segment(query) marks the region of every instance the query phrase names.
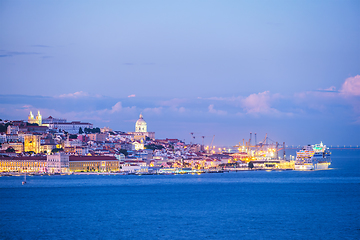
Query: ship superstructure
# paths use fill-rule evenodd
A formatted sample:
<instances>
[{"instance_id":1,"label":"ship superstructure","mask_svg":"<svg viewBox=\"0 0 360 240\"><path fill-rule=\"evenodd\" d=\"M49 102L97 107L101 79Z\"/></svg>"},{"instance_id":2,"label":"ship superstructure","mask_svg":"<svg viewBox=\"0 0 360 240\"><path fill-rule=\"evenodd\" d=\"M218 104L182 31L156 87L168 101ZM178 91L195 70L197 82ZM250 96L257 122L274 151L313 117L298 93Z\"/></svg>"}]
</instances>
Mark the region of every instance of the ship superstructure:
<instances>
[{"instance_id":1,"label":"ship superstructure","mask_svg":"<svg viewBox=\"0 0 360 240\"><path fill-rule=\"evenodd\" d=\"M328 167L331 163L331 154L327 147L321 142L320 144L310 145L304 146L301 150L297 152L295 164L295 170L313 170L328 169Z\"/></svg>"}]
</instances>

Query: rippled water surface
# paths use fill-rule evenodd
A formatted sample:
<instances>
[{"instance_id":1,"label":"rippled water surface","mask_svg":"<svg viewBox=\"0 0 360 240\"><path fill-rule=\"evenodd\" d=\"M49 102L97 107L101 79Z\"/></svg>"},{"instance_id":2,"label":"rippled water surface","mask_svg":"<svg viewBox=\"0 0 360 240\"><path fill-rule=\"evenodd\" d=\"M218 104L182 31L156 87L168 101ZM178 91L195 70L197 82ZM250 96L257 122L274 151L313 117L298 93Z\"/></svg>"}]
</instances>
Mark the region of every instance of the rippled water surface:
<instances>
[{"instance_id":1,"label":"rippled water surface","mask_svg":"<svg viewBox=\"0 0 360 240\"><path fill-rule=\"evenodd\" d=\"M304 172L292 171L276 171L272 172L256 171L216 174L155 176L88 175L74 176L27 176L27 185L21 186L22 177L0 177L0 239L177 239L360 239L360 150L333 150L333 162L330 170Z\"/></svg>"}]
</instances>

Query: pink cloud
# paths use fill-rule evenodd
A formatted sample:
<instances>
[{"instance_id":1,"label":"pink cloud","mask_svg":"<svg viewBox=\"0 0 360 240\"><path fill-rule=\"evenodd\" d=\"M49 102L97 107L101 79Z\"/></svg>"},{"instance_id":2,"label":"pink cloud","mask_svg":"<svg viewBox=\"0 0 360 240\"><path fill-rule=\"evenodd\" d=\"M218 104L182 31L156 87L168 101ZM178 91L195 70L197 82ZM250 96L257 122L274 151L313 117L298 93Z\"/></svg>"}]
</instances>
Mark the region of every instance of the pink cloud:
<instances>
[{"instance_id":1,"label":"pink cloud","mask_svg":"<svg viewBox=\"0 0 360 240\"><path fill-rule=\"evenodd\" d=\"M122 110L122 106L121 102L117 102L113 107L112 105L112 108L110 112L112 113L116 112L120 112Z\"/></svg>"},{"instance_id":2,"label":"pink cloud","mask_svg":"<svg viewBox=\"0 0 360 240\"><path fill-rule=\"evenodd\" d=\"M187 101L188 100L184 99L175 98L170 100L165 101L161 101L160 104L164 106L175 107L176 107L183 103Z\"/></svg>"},{"instance_id":3,"label":"pink cloud","mask_svg":"<svg viewBox=\"0 0 360 240\"><path fill-rule=\"evenodd\" d=\"M85 92L81 91L77 91L79 92L64 94L58 96L61 98L74 98L85 97L89 96L89 94Z\"/></svg>"},{"instance_id":4,"label":"pink cloud","mask_svg":"<svg viewBox=\"0 0 360 240\"><path fill-rule=\"evenodd\" d=\"M129 98L136 97L136 95L134 94L132 94L127 97Z\"/></svg>"},{"instance_id":5,"label":"pink cloud","mask_svg":"<svg viewBox=\"0 0 360 240\"><path fill-rule=\"evenodd\" d=\"M221 115L225 115L228 113L225 111L221 110L217 110L215 109L213 104L210 104L208 108L210 114L211 113Z\"/></svg>"},{"instance_id":6,"label":"pink cloud","mask_svg":"<svg viewBox=\"0 0 360 240\"><path fill-rule=\"evenodd\" d=\"M350 77L346 79L342 86L340 90L340 92L346 96L360 96L360 75L358 75L354 77Z\"/></svg>"},{"instance_id":7,"label":"pink cloud","mask_svg":"<svg viewBox=\"0 0 360 240\"><path fill-rule=\"evenodd\" d=\"M250 95L246 98L242 100L242 105L246 112L249 113L266 113L277 112L277 110L273 108L270 107L271 96L269 92L270 91L266 91L256 94L252 94Z\"/></svg>"}]
</instances>

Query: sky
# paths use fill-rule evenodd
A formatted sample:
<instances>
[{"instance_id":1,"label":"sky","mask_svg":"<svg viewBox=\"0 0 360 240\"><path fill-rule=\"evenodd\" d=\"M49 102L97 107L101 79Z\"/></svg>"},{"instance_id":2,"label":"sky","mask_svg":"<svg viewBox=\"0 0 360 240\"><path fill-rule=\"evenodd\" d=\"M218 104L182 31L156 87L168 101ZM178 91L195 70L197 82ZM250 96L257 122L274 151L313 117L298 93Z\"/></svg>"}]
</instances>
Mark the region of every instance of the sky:
<instances>
[{"instance_id":1,"label":"sky","mask_svg":"<svg viewBox=\"0 0 360 240\"><path fill-rule=\"evenodd\" d=\"M136 121L141 113L148 124L148 130L155 132L157 138L174 138L201 143L204 135L204 144L209 144L214 136L214 144L218 146L232 146L249 139L250 132L257 133L257 141L263 140L266 133L272 141L285 142L289 145L302 145L323 142L328 145L360 145L360 0L320 1L295 0L291 1L225 1L136 1L14 1L0 0L0 119L26 120L30 111L40 111L44 118L50 116L93 123L97 127L106 127L125 132L134 131Z\"/></svg>"}]
</instances>

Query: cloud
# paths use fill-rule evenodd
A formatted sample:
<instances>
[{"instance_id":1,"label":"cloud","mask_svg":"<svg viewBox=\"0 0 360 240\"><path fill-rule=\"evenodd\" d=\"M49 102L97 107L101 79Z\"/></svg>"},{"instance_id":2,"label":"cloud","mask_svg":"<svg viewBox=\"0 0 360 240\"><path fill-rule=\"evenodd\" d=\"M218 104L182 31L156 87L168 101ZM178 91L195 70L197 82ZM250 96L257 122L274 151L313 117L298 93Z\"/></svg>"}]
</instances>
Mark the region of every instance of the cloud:
<instances>
[{"instance_id":1,"label":"cloud","mask_svg":"<svg viewBox=\"0 0 360 240\"><path fill-rule=\"evenodd\" d=\"M210 104L208 108L209 113L221 115L225 115L228 113L225 111L221 110L217 110L214 108L214 104Z\"/></svg>"},{"instance_id":2,"label":"cloud","mask_svg":"<svg viewBox=\"0 0 360 240\"><path fill-rule=\"evenodd\" d=\"M112 114L120 112L124 112L126 111L127 113L132 112L137 108L135 106L131 107L123 107L121 102L120 101L113 105L111 109L105 109L94 111L93 114L103 115L104 114Z\"/></svg>"},{"instance_id":3,"label":"cloud","mask_svg":"<svg viewBox=\"0 0 360 240\"><path fill-rule=\"evenodd\" d=\"M143 111L146 113L148 113L161 114L163 108L161 107L157 107L153 108L145 108Z\"/></svg>"},{"instance_id":4,"label":"cloud","mask_svg":"<svg viewBox=\"0 0 360 240\"><path fill-rule=\"evenodd\" d=\"M360 96L360 75L356 75L358 76L347 78L343 84L339 92L345 96Z\"/></svg>"},{"instance_id":5,"label":"cloud","mask_svg":"<svg viewBox=\"0 0 360 240\"><path fill-rule=\"evenodd\" d=\"M275 109L270 107L270 103L272 99L272 96L271 96L269 91L265 91L257 94L252 94L242 100L242 106L244 110L248 113L278 113L279 111Z\"/></svg>"},{"instance_id":6,"label":"cloud","mask_svg":"<svg viewBox=\"0 0 360 240\"><path fill-rule=\"evenodd\" d=\"M121 102L117 102L112 108L110 112L112 113L119 112L122 110L122 106Z\"/></svg>"},{"instance_id":7,"label":"cloud","mask_svg":"<svg viewBox=\"0 0 360 240\"><path fill-rule=\"evenodd\" d=\"M18 51L10 51L0 50L0 56L3 57L10 57L20 55L37 55L42 54L38 52L34 52Z\"/></svg>"},{"instance_id":8,"label":"cloud","mask_svg":"<svg viewBox=\"0 0 360 240\"><path fill-rule=\"evenodd\" d=\"M331 86L331 87L324 89L319 89L316 91L325 92L337 92L336 89L336 87L335 86Z\"/></svg>"},{"instance_id":9,"label":"cloud","mask_svg":"<svg viewBox=\"0 0 360 240\"><path fill-rule=\"evenodd\" d=\"M136 95L134 94L132 94L127 97L129 98L136 97Z\"/></svg>"},{"instance_id":10,"label":"cloud","mask_svg":"<svg viewBox=\"0 0 360 240\"><path fill-rule=\"evenodd\" d=\"M63 98L76 98L85 97L89 96L89 94L85 92L81 91L78 92L65 94L63 94L58 96L58 97Z\"/></svg>"},{"instance_id":11,"label":"cloud","mask_svg":"<svg viewBox=\"0 0 360 240\"><path fill-rule=\"evenodd\" d=\"M183 107L181 107L177 110L181 113L183 113L187 110Z\"/></svg>"}]
</instances>

